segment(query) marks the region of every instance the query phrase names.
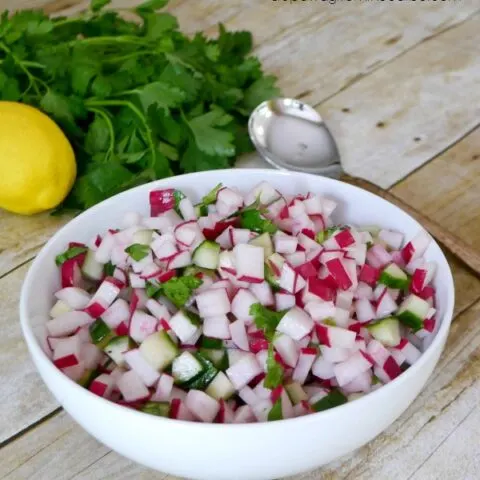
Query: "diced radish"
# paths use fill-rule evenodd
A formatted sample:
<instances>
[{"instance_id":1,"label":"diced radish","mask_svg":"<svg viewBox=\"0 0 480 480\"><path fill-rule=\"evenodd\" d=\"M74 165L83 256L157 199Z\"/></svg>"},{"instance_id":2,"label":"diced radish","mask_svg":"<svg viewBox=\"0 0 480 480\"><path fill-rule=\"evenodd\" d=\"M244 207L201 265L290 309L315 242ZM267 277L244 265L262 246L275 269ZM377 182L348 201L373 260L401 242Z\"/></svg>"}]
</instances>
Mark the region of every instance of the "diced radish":
<instances>
[{"instance_id":1,"label":"diced radish","mask_svg":"<svg viewBox=\"0 0 480 480\"><path fill-rule=\"evenodd\" d=\"M175 315L170 318L169 324L172 329L181 341L181 342L185 344L200 330L198 325L185 311L179 310Z\"/></svg>"},{"instance_id":2,"label":"diced radish","mask_svg":"<svg viewBox=\"0 0 480 480\"><path fill-rule=\"evenodd\" d=\"M415 347L412 343L405 339L404 340L399 346L395 347L396 348L400 350L404 355L405 356L405 360L411 365L412 365L420 358L421 354L420 350Z\"/></svg>"},{"instance_id":3,"label":"diced radish","mask_svg":"<svg viewBox=\"0 0 480 480\"><path fill-rule=\"evenodd\" d=\"M299 351L298 347L296 343L292 338L287 335L279 335L274 338L273 344L275 349L280 355L285 363L292 368L296 367L299 356Z\"/></svg>"},{"instance_id":4,"label":"diced radish","mask_svg":"<svg viewBox=\"0 0 480 480\"><path fill-rule=\"evenodd\" d=\"M337 283L342 290L348 290L353 284L352 280L349 275L347 271L344 262L337 258L336 259L332 259L326 262L326 267Z\"/></svg>"},{"instance_id":5,"label":"diced radish","mask_svg":"<svg viewBox=\"0 0 480 480\"><path fill-rule=\"evenodd\" d=\"M50 336L57 337L69 335L75 332L79 328L85 325L89 325L93 320L91 316L84 312L80 311L69 311L53 319L46 322L47 329Z\"/></svg>"},{"instance_id":6,"label":"diced radish","mask_svg":"<svg viewBox=\"0 0 480 480\"><path fill-rule=\"evenodd\" d=\"M292 254L296 251L298 243L298 238L282 233L284 232L278 231L273 237L275 251L278 253Z\"/></svg>"},{"instance_id":7,"label":"diced radish","mask_svg":"<svg viewBox=\"0 0 480 480\"><path fill-rule=\"evenodd\" d=\"M313 319L304 311L297 307L292 307L282 318L276 330L289 336L293 339L297 341L310 333L313 327Z\"/></svg>"},{"instance_id":8,"label":"diced radish","mask_svg":"<svg viewBox=\"0 0 480 480\"><path fill-rule=\"evenodd\" d=\"M81 359L80 355L81 351L81 343L79 337L73 336L62 340L62 342L57 344L54 349L53 354L53 362L57 368L63 369L65 368L74 366L79 364Z\"/></svg>"},{"instance_id":9,"label":"diced radish","mask_svg":"<svg viewBox=\"0 0 480 480\"><path fill-rule=\"evenodd\" d=\"M268 420L268 415L273 405L270 399L264 399L259 402L255 405L251 407L258 422L264 422Z\"/></svg>"},{"instance_id":10,"label":"diced radish","mask_svg":"<svg viewBox=\"0 0 480 480\"><path fill-rule=\"evenodd\" d=\"M257 419L256 418L250 405L244 405L240 407L235 411L233 423L239 424L244 423L249 423L253 422Z\"/></svg>"},{"instance_id":11,"label":"diced radish","mask_svg":"<svg viewBox=\"0 0 480 480\"><path fill-rule=\"evenodd\" d=\"M237 277L239 280L254 283L262 283L264 279L264 248L246 244L240 244L235 246L234 250L235 258L235 263L237 270Z\"/></svg>"},{"instance_id":12,"label":"diced radish","mask_svg":"<svg viewBox=\"0 0 480 480\"><path fill-rule=\"evenodd\" d=\"M349 394L360 392L369 392L371 388L372 374L370 370L367 370L359 375L350 382L344 385L343 385L342 389L344 393Z\"/></svg>"},{"instance_id":13,"label":"diced radish","mask_svg":"<svg viewBox=\"0 0 480 480\"><path fill-rule=\"evenodd\" d=\"M301 251L297 251L297 252L290 254L285 255L286 260L291 266L295 268L305 263L306 261L306 256L305 252Z\"/></svg>"},{"instance_id":14,"label":"diced radish","mask_svg":"<svg viewBox=\"0 0 480 480\"><path fill-rule=\"evenodd\" d=\"M301 349L297 364L296 365L292 377L293 380L303 385L304 384L317 355L316 349L306 348Z\"/></svg>"},{"instance_id":15,"label":"diced radish","mask_svg":"<svg viewBox=\"0 0 480 480\"><path fill-rule=\"evenodd\" d=\"M383 366L385 362L390 355L389 350L382 345L383 344L378 341L374 339L368 343L367 348L367 353L374 359L375 363L379 366Z\"/></svg>"},{"instance_id":16,"label":"diced radish","mask_svg":"<svg viewBox=\"0 0 480 480\"><path fill-rule=\"evenodd\" d=\"M350 311L348 310L336 307L335 312L333 318L334 321L337 326L345 328L348 326L350 318Z\"/></svg>"},{"instance_id":17,"label":"diced radish","mask_svg":"<svg viewBox=\"0 0 480 480\"><path fill-rule=\"evenodd\" d=\"M380 319L386 317L392 313L397 309L397 305L391 296L389 292L385 289L383 293L378 300L376 310L376 318Z\"/></svg>"},{"instance_id":18,"label":"diced radish","mask_svg":"<svg viewBox=\"0 0 480 480\"><path fill-rule=\"evenodd\" d=\"M348 310L351 307L353 299L353 292L349 291L338 291L337 294L335 304L337 307Z\"/></svg>"},{"instance_id":19,"label":"diced radish","mask_svg":"<svg viewBox=\"0 0 480 480\"><path fill-rule=\"evenodd\" d=\"M403 240L404 236L402 233L395 231L382 229L377 236L388 246L394 250L399 250L403 244Z\"/></svg>"},{"instance_id":20,"label":"diced radish","mask_svg":"<svg viewBox=\"0 0 480 480\"><path fill-rule=\"evenodd\" d=\"M199 312L202 317L208 317L224 315L231 311L231 306L227 291L223 288L215 288L199 293L195 298Z\"/></svg>"},{"instance_id":21,"label":"diced radish","mask_svg":"<svg viewBox=\"0 0 480 480\"><path fill-rule=\"evenodd\" d=\"M335 316L336 308L332 301L313 301L306 304L304 308L307 312L312 318L315 322L321 321L327 318L332 318Z\"/></svg>"},{"instance_id":22,"label":"diced radish","mask_svg":"<svg viewBox=\"0 0 480 480\"><path fill-rule=\"evenodd\" d=\"M73 308L68 305L64 302L60 300L58 300L52 308L49 313L52 318L55 318L65 313L69 312L73 310Z\"/></svg>"},{"instance_id":23,"label":"diced radish","mask_svg":"<svg viewBox=\"0 0 480 480\"><path fill-rule=\"evenodd\" d=\"M355 291L354 297L357 299L363 299L372 300L373 298L373 290L371 286L366 283L360 281Z\"/></svg>"},{"instance_id":24,"label":"diced radish","mask_svg":"<svg viewBox=\"0 0 480 480\"><path fill-rule=\"evenodd\" d=\"M101 397L108 398L110 397L114 388L115 384L115 380L110 375L106 374L101 374L93 380L88 389L93 393Z\"/></svg>"},{"instance_id":25,"label":"diced radish","mask_svg":"<svg viewBox=\"0 0 480 480\"><path fill-rule=\"evenodd\" d=\"M282 267L280 277L280 287L290 293L298 293L301 289L305 287L306 283L304 279L298 274L292 266L285 262Z\"/></svg>"},{"instance_id":26,"label":"diced radish","mask_svg":"<svg viewBox=\"0 0 480 480\"><path fill-rule=\"evenodd\" d=\"M355 301L355 308L357 320L362 323L370 322L372 320L376 318L376 313L374 308L370 301L365 298Z\"/></svg>"},{"instance_id":27,"label":"diced radish","mask_svg":"<svg viewBox=\"0 0 480 480\"><path fill-rule=\"evenodd\" d=\"M254 320L250 313L250 309L253 304L258 303L258 300L253 293L248 290L243 289L239 289L232 301L231 308L232 313L238 319L242 320L247 323L252 323L250 322Z\"/></svg>"},{"instance_id":28,"label":"diced radish","mask_svg":"<svg viewBox=\"0 0 480 480\"><path fill-rule=\"evenodd\" d=\"M238 392L239 397L248 405L252 405L256 404L259 400L259 398L256 394L250 387L246 386L241 389Z\"/></svg>"},{"instance_id":29,"label":"diced radish","mask_svg":"<svg viewBox=\"0 0 480 480\"><path fill-rule=\"evenodd\" d=\"M150 312L153 315L159 320L165 320L168 322L171 317L171 316L166 306L159 302L153 299L149 299L146 303L146 307Z\"/></svg>"},{"instance_id":30,"label":"diced radish","mask_svg":"<svg viewBox=\"0 0 480 480\"><path fill-rule=\"evenodd\" d=\"M245 324L243 320L237 320L229 325L231 337L236 346L241 349L245 351L249 351L249 344L245 328Z\"/></svg>"},{"instance_id":31,"label":"diced radish","mask_svg":"<svg viewBox=\"0 0 480 480\"><path fill-rule=\"evenodd\" d=\"M161 402L166 402L170 401L174 381L173 377L167 374L161 374L156 387L156 391L151 398L152 401Z\"/></svg>"},{"instance_id":32,"label":"diced radish","mask_svg":"<svg viewBox=\"0 0 480 480\"><path fill-rule=\"evenodd\" d=\"M371 364L365 357L361 352L356 352L349 358L343 362L337 364L332 368L334 368L335 376L340 387L341 387L349 383L353 380L359 375L365 372L371 368Z\"/></svg>"},{"instance_id":33,"label":"diced radish","mask_svg":"<svg viewBox=\"0 0 480 480\"><path fill-rule=\"evenodd\" d=\"M329 362L336 363L344 361L348 359L350 354L351 353L349 349L338 347L329 347L325 345L321 345L320 350L324 359Z\"/></svg>"},{"instance_id":34,"label":"diced radish","mask_svg":"<svg viewBox=\"0 0 480 480\"><path fill-rule=\"evenodd\" d=\"M60 290L55 293L55 297L59 300L63 302L74 310L80 310L87 306L89 302L91 297L85 290L75 287L68 287Z\"/></svg>"},{"instance_id":35,"label":"diced radish","mask_svg":"<svg viewBox=\"0 0 480 480\"><path fill-rule=\"evenodd\" d=\"M94 257L96 261L103 264L107 263L110 259L112 250L115 244L115 238L111 233L107 232L96 251Z\"/></svg>"},{"instance_id":36,"label":"diced radish","mask_svg":"<svg viewBox=\"0 0 480 480\"><path fill-rule=\"evenodd\" d=\"M184 250L186 251L178 252L175 254L168 260L167 265L167 270L173 270L179 268L183 268L187 266L192 264L192 259L190 251Z\"/></svg>"},{"instance_id":37,"label":"diced radish","mask_svg":"<svg viewBox=\"0 0 480 480\"><path fill-rule=\"evenodd\" d=\"M261 283L255 283L250 285L250 289L251 291L261 304L265 306L269 306L274 305L275 301L272 290L269 284L265 281Z\"/></svg>"},{"instance_id":38,"label":"diced radish","mask_svg":"<svg viewBox=\"0 0 480 480\"><path fill-rule=\"evenodd\" d=\"M401 251L403 259L407 264L418 258L423 256L430 243L431 239L429 235L426 231L420 231L414 238L403 247Z\"/></svg>"},{"instance_id":39,"label":"diced radish","mask_svg":"<svg viewBox=\"0 0 480 480\"><path fill-rule=\"evenodd\" d=\"M239 390L244 387L252 380L263 371L253 354L249 354L234 364L229 367L226 371L226 373L232 383L237 390Z\"/></svg>"},{"instance_id":40,"label":"diced radish","mask_svg":"<svg viewBox=\"0 0 480 480\"><path fill-rule=\"evenodd\" d=\"M383 366L383 370L389 378L391 380L395 379L398 376L402 373L401 369L392 356L390 356L385 362Z\"/></svg>"},{"instance_id":41,"label":"diced radish","mask_svg":"<svg viewBox=\"0 0 480 480\"><path fill-rule=\"evenodd\" d=\"M150 335L156 331L157 323L157 319L154 317L143 312L139 310L135 310L130 322L130 326L129 333L130 337L138 343L142 342Z\"/></svg>"},{"instance_id":42,"label":"diced radish","mask_svg":"<svg viewBox=\"0 0 480 480\"><path fill-rule=\"evenodd\" d=\"M85 368L89 370L93 370L97 367L101 360L103 355L103 352L93 344L85 342L81 345L80 350L80 356Z\"/></svg>"},{"instance_id":43,"label":"diced radish","mask_svg":"<svg viewBox=\"0 0 480 480\"><path fill-rule=\"evenodd\" d=\"M344 348L348 349L352 348L355 342L356 334L352 331L337 327L326 325L317 324L316 327L318 336L319 329L323 331L322 336L324 335L328 340L328 342L320 342L330 347Z\"/></svg>"},{"instance_id":44,"label":"diced radish","mask_svg":"<svg viewBox=\"0 0 480 480\"><path fill-rule=\"evenodd\" d=\"M359 275L359 280L371 286L375 285L378 280L380 273L379 269L367 264L363 265Z\"/></svg>"},{"instance_id":45,"label":"diced radish","mask_svg":"<svg viewBox=\"0 0 480 480\"><path fill-rule=\"evenodd\" d=\"M146 386L152 386L156 383L160 376L158 372L152 368L150 364L145 360L141 353L139 349L135 349L127 351L123 355L124 359L131 369L136 372L139 377Z\"/></svg>"},{"instance_id":46,"label":"diced radish","mask_svg":"<svg viewBox=\"0 0 480 480\"><path fill-rule=\"evenodd\" d=\"M203 327L203 331L204 335L209 337L221 339L230 339L231 337L229 321L227 315L219 315L217 316L204 318Z\"/></svg>"},{"instance_id":47,"label":"diced radish","mask_svg":"<svg viewBox=\"0 0 480 480\"><path fill-rule=\"evenodd\" d=\"M281 197L281 194L276 190L271 185L266 182L262 182L257 185L249 192L245 195L244 199L244 203L248 206L252 204L258 199L262 205L267 205L271 203Z\"/></svg>"},{"instance_id":48,"label":"diced radish","mask_svg":"<svg viewBox=\"0 0 480 480\"><path fill-rule=\"evenodd\" d=\"M291 294L287 293L275 293L275 307L277 311L279 311L289 309L295 306L296 302L295 301L295 296Z\"/></svg>"}]
</instances>

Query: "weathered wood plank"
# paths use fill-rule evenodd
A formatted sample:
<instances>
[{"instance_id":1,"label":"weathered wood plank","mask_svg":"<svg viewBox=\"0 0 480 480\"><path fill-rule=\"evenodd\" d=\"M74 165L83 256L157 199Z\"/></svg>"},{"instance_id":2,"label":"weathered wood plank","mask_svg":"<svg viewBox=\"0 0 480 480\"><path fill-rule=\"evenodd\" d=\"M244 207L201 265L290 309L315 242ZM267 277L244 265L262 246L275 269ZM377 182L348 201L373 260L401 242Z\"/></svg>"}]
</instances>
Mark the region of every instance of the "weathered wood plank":
<instances>
[{"instance_id":1,"label":"weathered wood plank","mask_svg":"<svg viewBox=\"0 0 480 480\"><path fill-rule=\"evenodd\" d=\"M441 443L463 418L464 404L456 400L463 395L470 406L475 392L477 379L480 372L480 301L458 317L454 324L442 359L425 389L403 416L382 435L354 454L321 470L295 478L306 480L325 478L373 479L380 480L387 478L407 478L408 472L413 473ZM107 450L84 432L67 416L62 413L7 445L0 453L0 471L10 479L24 478L47 479L46 472L60 479L67 478L88 479L113 478L126 469L133 474L122 478L154 478L160 480L162 476L131 464L112 452L107 454ZM69 477L63 476L62 471L69 471ZM165 479L173 480L172 476Z\"/></svg>"},{"instance_id":2,"label":"weathered wood plank","mask_svg":"<svg viewBox=\"0 0 480 480\"><path fill-rule=\"evenodd\" d=\"M0 410L0 443L32 424L51 412L58 406L39 376L31 360L22 336L18 315L18 304L21 285L29 265L27 264L6 277L0 280L0 332L0 377L2 381L0 389L0 395L2 406Z\"/></svg>"},{"instance_id":3,"label":"weathered wood plank","mask_svg":"<svg viewBox=\"0 0 480 480\"><path fill-rule=\"evenodd\" d=\"M480 400L480 385L477 381L476 386L476 395L470 392L470 403L462 396L456 406L462 401L464 405L463 409L468 412L463 419L421 468L418 469L411 478L411 480L427 480L450 479L459 478L468 480L478 478L478 473L480 470L480 455L478 447L480 443L480 409L477 407Z\"/></svg>"},{"instance_id":4,"label":"weathered wood plank","mask_svg":"<svg viewBox=\"0 0 480 480\"><path fill-rule=\"evenodd\" d=\"M480 27L480 16L476 15L463 24L420 44L392 62L320 105L318 109L325 118L338 142L344 168L351 175L367 179L386 189L462 137L479 123L479 111L480 91L475 87L480 80L478 57L480 46L475 37Z\"/></svg>"},{"instance_id":5,"label":"weathered wood plank","mask_svg":"<svg viewBox=\"0 0 480 480\"><path fill-rule=\"evenodd\" d=\"M393 187L392 192L439 223L446 229L460 237L472 246L480 250L480 189L477 182L480 177L480 127L452 148Z\"/></svg>"}]
</instances>

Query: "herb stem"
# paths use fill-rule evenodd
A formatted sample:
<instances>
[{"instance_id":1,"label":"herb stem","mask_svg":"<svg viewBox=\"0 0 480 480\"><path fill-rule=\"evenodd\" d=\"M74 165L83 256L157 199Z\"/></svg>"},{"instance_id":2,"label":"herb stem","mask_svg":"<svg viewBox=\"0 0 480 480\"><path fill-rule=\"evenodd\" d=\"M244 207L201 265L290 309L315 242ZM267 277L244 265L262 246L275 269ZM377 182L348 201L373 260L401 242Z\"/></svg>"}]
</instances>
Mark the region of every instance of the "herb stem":
<instances>
[{"instance_id":1,"label":"herb stem","mask_svg":"<svg viewBox=\"0 0 480 480\"><path fill-rule=\"evenodd\" d=\"M156 156L156 152L154 143L151 135L151 131L145 116L132 102L124 100L101 100L89 99L84 102L87 107L119 106L123 106L128 108L137 116L144 126L148 144L152 154L152 161L155 162Z\"/></svg>"},{"instance_id":2,"label":"herb stem","mask_svg":"<svg viewBox=\"0 0 480 480\"><path fill-rule=\"evenodd\" d=\"M88 45L118 44L141 45L145 45L149 43L141 40L137 37L128 36L124 36L103 36L83 38L76 39L66 43L67 47L72 47L79 44Z\"/></svg>"},{"instance_id":3,"label":"herb stem","mask_svg":"<svg viewBox=\"0 0 480 480\"><path fill-rule=\"evenodd\" d=\"M99 108L91 107L87 109L103 118L107 125L107 127L109 131L110 140L110 144L108 152L111 156L114 153L115 149L115 136L113 124L110 118L106 112Z\"/></svg>"}]
</instances>

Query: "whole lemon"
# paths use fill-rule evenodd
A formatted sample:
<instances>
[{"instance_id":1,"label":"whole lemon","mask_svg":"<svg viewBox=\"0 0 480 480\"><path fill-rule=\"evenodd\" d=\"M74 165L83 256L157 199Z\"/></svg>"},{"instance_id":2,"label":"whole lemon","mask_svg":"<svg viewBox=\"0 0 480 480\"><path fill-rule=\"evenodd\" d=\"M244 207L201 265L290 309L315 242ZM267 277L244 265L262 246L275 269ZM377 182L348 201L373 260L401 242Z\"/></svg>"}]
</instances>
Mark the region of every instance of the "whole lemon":
<instances>
[{"instance_id":1,"label":"whole lemon","mask_svg":"<svg viewBox=\"0 0 480 480\"><path fill-rule=\"evenodd\" d=\"M36 108L16 102L0 101L0 208L19 214L29 215L54 208L62 202L73 186L77 172L74 152L68 140L60 128L52 119Z\"/></svg>"}]
</instances>

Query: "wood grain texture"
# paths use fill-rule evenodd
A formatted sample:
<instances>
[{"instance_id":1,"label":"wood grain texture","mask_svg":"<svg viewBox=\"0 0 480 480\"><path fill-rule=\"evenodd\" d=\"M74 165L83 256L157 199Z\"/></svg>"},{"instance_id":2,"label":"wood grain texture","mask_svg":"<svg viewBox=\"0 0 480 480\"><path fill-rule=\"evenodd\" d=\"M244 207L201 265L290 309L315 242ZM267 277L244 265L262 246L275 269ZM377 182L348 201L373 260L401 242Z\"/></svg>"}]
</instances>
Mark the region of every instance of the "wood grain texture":
<instances>
[{"instance_id":1,"label":"wood grain texture","mask_svg":"<svg viewBox=\"0 0 480 480\"><path fill-rule=\"evenodd\" d=\"M480 47L476 35L480 27L480 15L475 15L461 25L438 35L420 44L395 60L324 103L318 108L338 141L344 170L351 175L367 179L384 188L388 188L401 178L420 166L459 139L478 124L480 119L480 91L475 87L480 80L480 68L478 62Z\"/></svg>"},{"instance_id":2,"label":"wood grain texture","mask_svg":"<svg viewBox=\"0 0 480 480\"><path fill-rule=\"evenodd\" d=\"M480 190L478 182L480 175L480 128L469 135L455 146L392 188L392 193L423 212L426 216L433 219L445 229L460 237L480 253Z\"/></svg>"},{"instance_id":3,"label":"wood grain texture","mask_svg":"<svg viewBox=\"0 0 480 480\"><path fill-rule=\"evenodd\" d=\"M18 304L21 285L29 265L27 264L6 277L0 280L0 332L0 376L2 380L0 397L2 408L0 408L0 443L32 424L51 412L58 406L39 376L31 360L22 336L18 313Z\"/></svg>"},{"instance_id":4,"label":"wood grain texture","mask_svg":"<svg viewBox=\"0 0 480 480\"><path fill-rule=\"evenodd\" d=\"M480 302L476 304L458 317L452 328L442 359L424 390L410 407L388 430L362 449L320 470L292 478L292 480L337 479L383 480L387 479L406 480L424 463L461 424L466 414L478 403L480 364ZM7 445L0 453L0 478L13 479L57 480L74 478L78 480L132 478L159 480L173 480L177 477L165 476L135 465L102 446L80 428L64 412ZM480 431L480 424L475 424L471 430ZM449 477L453 480L461 477Z\"/></svg>"}]
</instances>

